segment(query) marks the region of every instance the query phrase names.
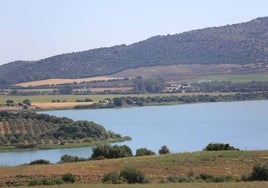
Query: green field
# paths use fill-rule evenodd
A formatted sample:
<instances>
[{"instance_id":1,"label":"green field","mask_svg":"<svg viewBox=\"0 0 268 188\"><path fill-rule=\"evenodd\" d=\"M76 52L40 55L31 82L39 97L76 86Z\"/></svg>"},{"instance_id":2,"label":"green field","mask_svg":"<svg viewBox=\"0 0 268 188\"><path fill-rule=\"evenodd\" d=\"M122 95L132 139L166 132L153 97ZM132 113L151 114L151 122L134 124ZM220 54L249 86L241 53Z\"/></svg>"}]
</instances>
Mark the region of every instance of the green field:
<instances>
[{"instance_id":1,"label":"green field","mask_svg":"<svg viewBox=\"0 0 268 188\"><path fill-rule=\"evenodd\" d=\"M150 94L120 94L116 95L112 94L90 95L44 95L24 96L12 96L0 95L0 106L5 106L6 104L6 100L10 99L14 101L15 105L19 102L21 102L25 99L29 99L32 103L50 103L53 101L51 100L55 100L59 99L62 103L62 101L69 102L74 102L78 99L82 100L87 98L91 99L95 102L98 102L107 98L121 97L126 96L135 97L151 97L160 96L158 97L167 96L174 96L193 95L204 94L217 95L221 94L226 95L231 93L225 92L227 93L174 93L170 94L170 93Z\"/></svg>"},{"instance_id":2,"label":"green field","mask_svg":"<svg viewBox=\"0 0 268 188\"><path fill-rule=\"evenodd\" d=\"M238 183L217 183L219 184L213 183L190 183L170 184L148 184L140 185L142 184L129 185L121 184L121 185L101 184L74 184L50 186L37 186L40 188L48 188L46 187L55 188L268 188L268 182L251 182L243 183L245 182L240 182ZM29 186L25 186L23 187L17 187L20 188L25 188Z\"/></svg>"},{"instance_id":3,"label":"green field","mask_svg":"<svg viewBox=\"0 0 268 188\"><path fill-rule=\"evenodd\" d=\"M199 78L199 80L208 80L225 81L230 81L234 83L243 82L261 81L268 81L268 74L250 74L248 75L215 75L207 76Z\"/></svg>"}]
</instances>

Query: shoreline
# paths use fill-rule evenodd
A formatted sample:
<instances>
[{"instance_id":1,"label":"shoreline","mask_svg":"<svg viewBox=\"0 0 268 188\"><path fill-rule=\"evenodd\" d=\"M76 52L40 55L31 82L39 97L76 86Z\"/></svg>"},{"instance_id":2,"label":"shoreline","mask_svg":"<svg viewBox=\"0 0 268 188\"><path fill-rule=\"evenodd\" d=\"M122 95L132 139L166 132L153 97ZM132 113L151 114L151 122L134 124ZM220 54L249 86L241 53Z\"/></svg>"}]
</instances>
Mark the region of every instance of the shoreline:
<instances>
[{"instance_id":1,"label":"shoreline","mask_svg":"<svg viewBox=\"0 0 268 188\"><path fill-rule=\"evenodd\" d=\"M132 139L130 136L125 136L117 139L101 141L97 141L92 143L71 143L63 145L57 144L50 144L40 145L34 148L27 148L23 149L19 148L12 148L0 149L0 155L1 153L18 152L37 151L41 150L45 150L62 149L77 148L88 147L92 147L104 144L118 143L128 141Z\"/></svg>"}]
</instances>

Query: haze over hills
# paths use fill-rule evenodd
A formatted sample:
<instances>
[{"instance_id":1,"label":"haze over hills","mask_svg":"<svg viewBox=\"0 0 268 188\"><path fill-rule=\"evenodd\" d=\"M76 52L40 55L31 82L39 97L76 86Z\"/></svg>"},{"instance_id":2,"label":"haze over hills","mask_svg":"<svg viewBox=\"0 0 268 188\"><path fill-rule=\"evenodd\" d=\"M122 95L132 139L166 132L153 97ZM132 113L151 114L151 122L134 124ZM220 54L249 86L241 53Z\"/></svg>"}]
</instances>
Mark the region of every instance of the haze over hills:
<instances>
[{"instance_id":1,"label":"haze over hills","mask_svg":"<svg viewBox=\"0 0 268 188\"><path fill-rule=\"evenodd\" d=\"M80 52L64 54L42 59L38 61L19 61L13 62L0 66L0 86L6 86L18 83L53 78L80 78L114 74L129 69L159 65L163 66L168 65L178 65L182 64L190 65L199 64L203 65L214 64L242 64L259 63L268 64L268 17L262 17L243 23L218 27L214 27L196 30L173 35L159 36L155 36L143 41L128 45L120 45L107 48L101 48Z\"/></svg>"}]
</instances>

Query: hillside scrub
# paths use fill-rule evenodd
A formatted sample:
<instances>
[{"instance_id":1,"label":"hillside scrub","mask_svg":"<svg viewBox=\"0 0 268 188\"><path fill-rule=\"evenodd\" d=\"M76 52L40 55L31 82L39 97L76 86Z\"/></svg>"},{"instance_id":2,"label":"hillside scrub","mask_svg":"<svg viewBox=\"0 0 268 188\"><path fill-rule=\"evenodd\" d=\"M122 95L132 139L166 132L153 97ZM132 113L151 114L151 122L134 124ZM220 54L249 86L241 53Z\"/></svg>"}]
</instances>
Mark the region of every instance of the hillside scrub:
<instances>
[{"instance_id":1,"label":"hillside scrub","mask_svg":"<svg viewBox=\"0 0 268 188\"><path fill-rule=\"evenodd\" d=\"M141 67L145 67L159 65L190 64L200 64L204 65L213 64L225 64L230 63L234 64L267 63L268 55L265 47L267 46L267 37L265 37L268 29L268 17L263 17L243 23L217 27L206 28L178 34L162 36L155 36L143 41L138 42L130 45L118 45L108 48L102 48L73 53L64 54L42 59L38 61L18 61L6 64L0 66L0 86L5 87L14 84L27 81L40 80L51 78L80 78L104 75L110 75L124 70Z\"/></svg>"}]
</instances>

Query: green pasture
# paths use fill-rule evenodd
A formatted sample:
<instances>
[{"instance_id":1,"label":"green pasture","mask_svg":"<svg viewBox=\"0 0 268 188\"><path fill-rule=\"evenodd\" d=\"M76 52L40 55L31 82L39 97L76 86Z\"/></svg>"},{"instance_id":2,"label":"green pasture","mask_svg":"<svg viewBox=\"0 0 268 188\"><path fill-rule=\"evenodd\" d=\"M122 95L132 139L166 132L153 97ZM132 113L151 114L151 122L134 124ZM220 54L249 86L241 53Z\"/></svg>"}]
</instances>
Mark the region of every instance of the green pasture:
<instances>
[{"instance_id":1,"label":"green pasture","mask_svg":"<svg viewBox=\"0 0 268 188\"><path fill-rule=\"evenodd\" d=\"M268 81L268 74L251 74L247 75L212 75L199 78L199 80L207 80L224 81L230 81L234 83L243 82L261 81Z\"/></svg>"},{"instance_id":2,"label":"green pasture","mask_svg":"<svg viewBox=\"0 0 268 188\"><path fill-rule=\"evenodd\" d=\"M162 93L164 94L127 94L123 95L119 94L117 95L111 94L91 95L43 95L23 96L14 96L0 95L0 106L5 106L6 102L6 100L10 99L13 100L15 104L19 104L17 103L24 101L22 100L28 99L33 103L49 103L53 101L51 100L60 100L61 102L65 101L66 102L74 102L79 99L83 100L87 98L91 99L95 102L101 101L107 98L121 97L125 96L136 97L150 97L160 96L158 97L167 96L172 96L170 95L176 96L189 95L193 95L193 93L172 93L173 94L166 93ZM194 93L195 94L208 94L206 93ZM214 93L217 95L220 93ZM229 93L224 93L227 94Z\"/></svg>"},{"instance_id":3,"label":"green pasture","mask_svg":"<svg viewBox=\"0 0 268 188\"><path fill-rule=\"evenodd\" d=\"M40 188L91 188L268 188L268 182L238 182L236 183L186 183L166 184L130 184L132 185L124 184L115 185L109 184L69 184L50 186L37 186ZM24 186L22 187L17 187L20 188L25 188L29 186Z\"/></svg>"}]
</instances>

